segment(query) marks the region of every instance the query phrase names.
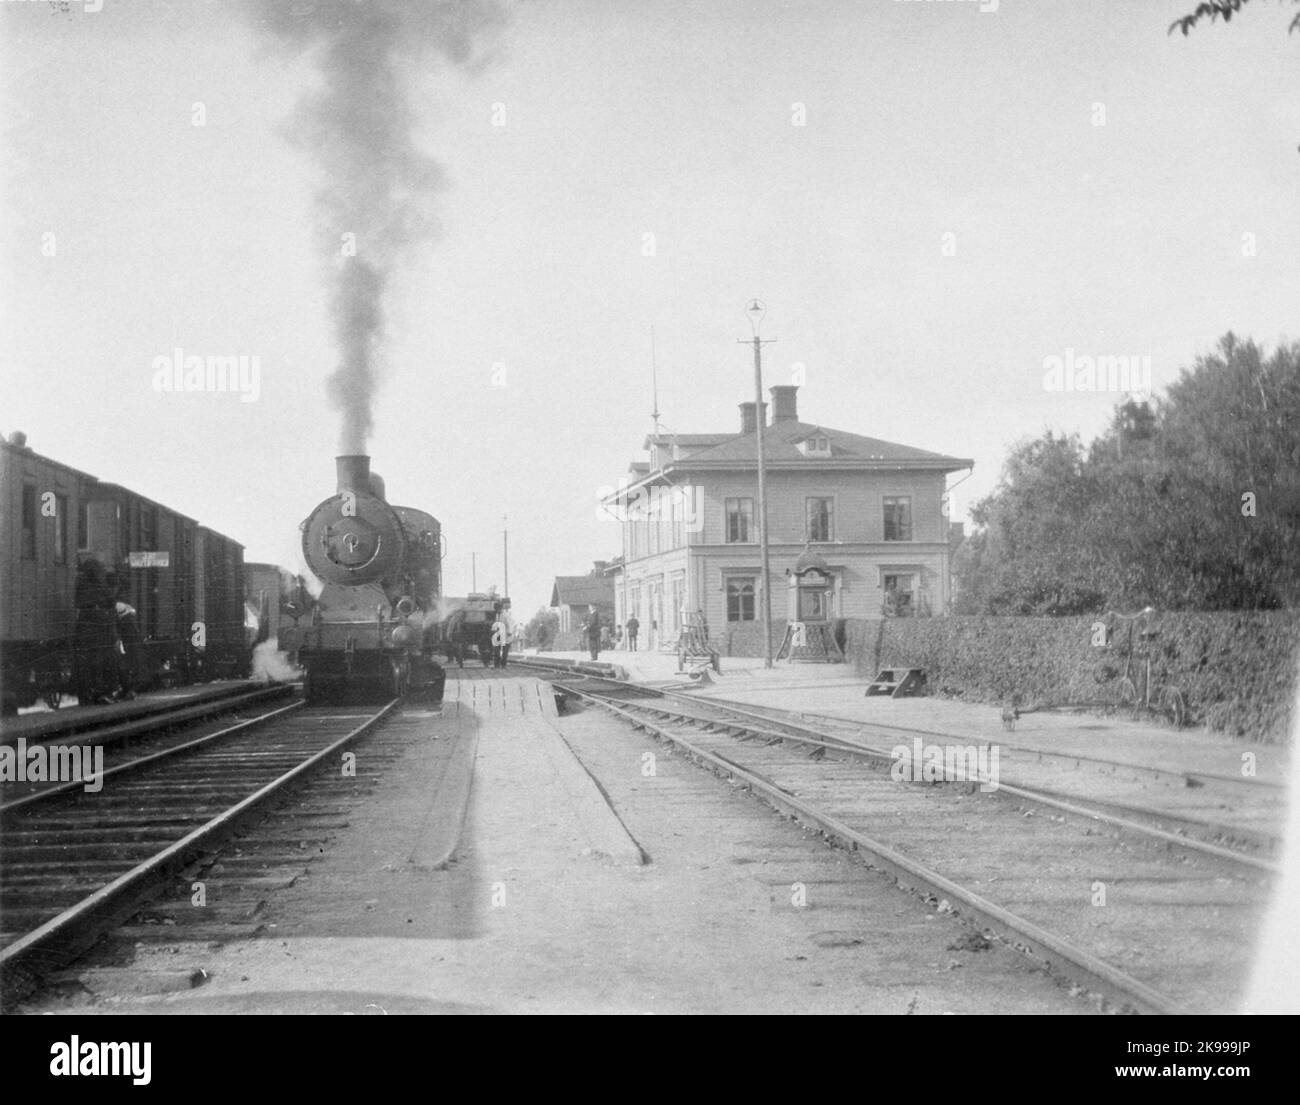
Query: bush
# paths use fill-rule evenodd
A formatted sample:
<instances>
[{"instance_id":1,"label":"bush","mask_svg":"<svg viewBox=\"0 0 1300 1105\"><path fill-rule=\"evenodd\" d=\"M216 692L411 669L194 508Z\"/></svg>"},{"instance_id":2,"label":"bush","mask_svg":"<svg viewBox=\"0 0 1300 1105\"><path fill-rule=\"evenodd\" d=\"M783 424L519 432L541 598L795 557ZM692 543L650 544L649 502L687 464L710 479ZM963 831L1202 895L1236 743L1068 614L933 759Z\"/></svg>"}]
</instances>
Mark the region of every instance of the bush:
<instances>
[{"instance_id":1,"label":"bush","mask_svg":"<svg viewBox=\"0 0 1300 1105\"><path fill-rule=\"evenodd\" d=\"M865 675L891 665L925 667L932 692L973 701L1004 702L1016 696L1023 706L1114 702L1128 649L1127 630L1117 629L1108 648L1092 647L1092 628L1101 616L1055 618L974 616L925 619L849 619L847 626L848 653ZM1300 648L1300 616L1287 611L1172 612L1162 616L1152 650L1152 679L1157 686L1171 684L1180 688L1195 720L1224 733L1266 743L1285 743L1289 740ZM1143 663L1139 649L1132 663L1136 672Z\"/></svg>"}]
</instances>

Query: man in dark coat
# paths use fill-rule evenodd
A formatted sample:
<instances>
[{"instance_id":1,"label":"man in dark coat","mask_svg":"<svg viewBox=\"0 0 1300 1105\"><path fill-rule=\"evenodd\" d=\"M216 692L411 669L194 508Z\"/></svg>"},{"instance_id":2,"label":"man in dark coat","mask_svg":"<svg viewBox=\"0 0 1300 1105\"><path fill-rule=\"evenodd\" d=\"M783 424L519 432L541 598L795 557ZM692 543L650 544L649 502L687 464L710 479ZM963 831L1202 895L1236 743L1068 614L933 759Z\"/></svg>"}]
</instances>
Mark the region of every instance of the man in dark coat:
<instances>
[{"instance_id":1,"label":"man in dark coat","mask_svg":"<svg viewBox=\"0 0 1300 1105\"><path fill-rule=\"evenodd\" d=\"M77 610L75 641L74 671L78 701L83 705L106 703L117 681L117 639L114 589L102 564L93 557L79 564L76 581L74 602Z\"/></svg>"}]
</instances>

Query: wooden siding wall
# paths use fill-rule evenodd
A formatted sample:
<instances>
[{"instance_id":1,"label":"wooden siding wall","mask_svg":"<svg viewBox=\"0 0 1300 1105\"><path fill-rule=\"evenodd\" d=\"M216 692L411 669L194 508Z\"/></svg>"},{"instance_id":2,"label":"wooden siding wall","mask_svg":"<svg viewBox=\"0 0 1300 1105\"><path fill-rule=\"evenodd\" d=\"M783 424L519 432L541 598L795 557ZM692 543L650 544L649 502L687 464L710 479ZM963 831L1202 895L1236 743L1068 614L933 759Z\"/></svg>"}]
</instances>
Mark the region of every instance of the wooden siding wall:
<instances>
[{"instance_id":1,"label":"wooden siding wall","mask_svg":"<svg viewBox=\"0 0 1300 1105\"><path fill-rule=\"evenodd\" d=\"M71 635L76 625L73 601L77 564L77 525L82 494L82 480L78 473L33 454L3 447L0 451L0 640L52 640ZM23 556L22 498L25 483L34 487L36 502L34 558ZM42 496L49 491L63 498L66 554L61 562L56 558L56 518L42 513Z\"/></svg>"}]
</instances>

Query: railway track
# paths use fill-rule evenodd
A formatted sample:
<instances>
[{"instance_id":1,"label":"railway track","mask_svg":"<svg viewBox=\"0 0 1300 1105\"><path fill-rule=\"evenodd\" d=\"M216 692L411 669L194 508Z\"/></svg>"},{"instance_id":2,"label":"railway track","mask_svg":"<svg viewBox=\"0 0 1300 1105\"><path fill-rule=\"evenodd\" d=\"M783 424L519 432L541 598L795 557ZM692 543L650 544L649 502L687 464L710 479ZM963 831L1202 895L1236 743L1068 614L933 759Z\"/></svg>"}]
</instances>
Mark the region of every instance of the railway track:
<instances>
[{"instance_id":1,"label":"railway track","mask_svg":"<svg viewBox=\"0 0 1300 1105\"><path fill-rule=\"evenodd\" d=\"M333 759L397 708L396 700L378 709L307 709L300 699L179 744L138 754L104 770L100 788L89 792L82 782L43 788L0 804L0 986L7 1004L31 990L41 977L66 963L136 911L190 863L238 830L249 818L318 766Z\"/></svg>"},{"instance_id":2,"label":"railway track","mask_svg":"<svg viewBox=\"0 0 1300 1105\"><path fill-rule=\"evenodd\" d=\"M48 713L37 719L21 719L28 724L0 724L0 744L14 745L20 737L29 744L92 738L110 742L119 730L127 739L137 733L154 731L168 724L175 724L229 710L233 710L289 690L288 684L245 684L213 685L196 693L174 696L146 696L127 702L114 704L109 711L69 709Z\"/></svg>"},{"instance_id":3,"label":"railway track","mask_svg":"<svg viewBox=\"0 0 1300 1105\"><path fill-rule=\"evenodd\" d=\"M1260 868L1274 870L1283 842L1281 828L1285 820L1285 793L1280 784L1245 776L1196 771L1173 765L1158 766L1019 744L999 738L994 742L999 750L999 777L1027 797L1084 808L1098 817L1118 822L1135 821L1158 832L1172 833L1182 839L1261 858ZM965 745L973 740L967 735L787 711L689 695L673 695L677 701L710 703L764 725L774 725L791 733L816 735L891 756L893 748L916 744Z\"/></svg>"},{"instance_id":4,"label":"railway track","mask_svg":"<svg viewBox=\"0 0 1300 1105\"><path fill-rule=\"evenodd\" d=\"M51 758L61 756L57 749L102 749L103 763L109 768L149 751L160 751L172 745L184 743L236 720L258 715L268 704L294 695L295 687L289 684L274 684L219 697L159 704L122 720L101 718L98 727L81 719L68 728L46 728L39 734L6 737L0 744L12 747L16 762L33 749L43 749ZM75 790L81 783L65 784L29 778L6 780L0 802L0 810L17 799L52 789Z\"/></svg>"},{"instance_id":5,"label":"railway track","mask_svg":"<svg viewBox=\"0 0 1300 1105\"><path fill-rule=\"evenodd\" d=\"M1021 744L1012 737L997 739L1002 777L1034 793L1090 808L1100 815L1137 820L1183 837L1272 860L1281 855L1286 809L1285 787L1277 782L1245 775L1194 770L1180 765L1155 765ZM853 721L831 715L787 711L708 697L674 695L676 699L688 702L706 701L763 723L790 726L792 731L813 732L879 750L915 742L969 744L970 736L877 722Z\"/></svg>"},{"instance_id":6,"label":"railway track","mask_svg":"<svg viewBox=\"0 0 1300 1105\"><path fill-rule=\"evenodd\" d=\"M1116 1010L1159 1013L1231 1011L1247 980L1255 934L1272 888L1274 864L1249 849L1201 840L1164 827L1164 810L1099 803L1004 781L993 791L979 771L955 771L929 786L895 781L892 751L709 699L668 695L611 680L563 675L556 681L567 693L606 709L852 851L947 910L960 911L985 932L1011 943Z\"/></svg>"}]
</instances>

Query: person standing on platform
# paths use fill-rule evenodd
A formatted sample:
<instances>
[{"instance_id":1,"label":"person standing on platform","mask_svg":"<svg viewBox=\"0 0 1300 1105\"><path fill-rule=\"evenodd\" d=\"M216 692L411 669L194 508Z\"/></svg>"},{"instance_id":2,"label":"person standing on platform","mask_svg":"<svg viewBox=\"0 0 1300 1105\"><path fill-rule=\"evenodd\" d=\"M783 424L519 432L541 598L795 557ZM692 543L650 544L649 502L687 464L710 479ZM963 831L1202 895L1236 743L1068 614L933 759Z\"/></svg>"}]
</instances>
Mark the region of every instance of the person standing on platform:
<instances>
[{"instance_id":1,"label":"person standing on platform","mask_svg":"<svg viewBox=\"0 0 1300 1105\"><path fill-rule=\"evenodd\" d=\"M504 669L507 665L510 648L516 635L516 626L510 612L510 604L507 599L502 605L496 620L493 624L492 631L493 659L495 668Z\"/></svg>"},{"instance_id":2,"label":"person standing on platform","mask_svg":"<svg viewBox=\"0 0 1300 1105\"><path fill-rule=\"evenodd\" d=\"M115 697L121 701L135 698L134 688L139 678L140 666L141 637L136 610L126 602L116 601L115 606L116 628L116 671L118 687Z\"/></svg>"},{"instance_id":3,"label":"person standing on platform","mask_svg":"<svg viewBox=\"0 0 1300 1105\"><path fill-rule=\"evenodd\" d=\"M629 651L637 652L637 638L639 627L639 619L634 615L627 620L626 624L628 647Z\"/></svg>"},{"instance_id":4,"label":"person standing on platform","mask_svg":"<svg viewBox=\"0 0 1300 1105\"><path fill-rule=\"evenodd\" d=\"M75 631L74 673L78 700L81 705L98 705L110 703L112 691L117 682L117 641L115 607L115 589L110 583L105 570L98 560L91 558L79 564L76 581L74 602L77 612Z\"/></svg>"},{"instance_id":5,"label":"person standing on platform","mask_svg":"<svg viewBox=\"0 0 1300 1105\"><path fill-rule=\"evenodd\" d=\"M592 607L585 629L592 661L597 661L601 642L601 619L597 609Z\"/></svg>"}]
</instances>

